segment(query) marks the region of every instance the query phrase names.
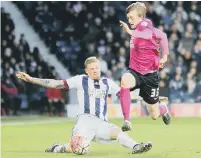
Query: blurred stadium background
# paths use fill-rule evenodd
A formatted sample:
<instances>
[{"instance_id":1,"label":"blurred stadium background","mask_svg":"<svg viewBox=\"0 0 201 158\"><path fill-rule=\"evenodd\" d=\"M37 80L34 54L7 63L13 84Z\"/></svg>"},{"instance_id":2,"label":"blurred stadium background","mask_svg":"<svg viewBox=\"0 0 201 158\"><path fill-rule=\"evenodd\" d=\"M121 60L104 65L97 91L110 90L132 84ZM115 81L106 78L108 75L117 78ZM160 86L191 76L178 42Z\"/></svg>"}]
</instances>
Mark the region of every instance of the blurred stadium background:
<instances>
[{"instance_id":1,"label":"blurred stadium background","mask_svg":"<svg viewBox=\"0 0 201 158\"><path fill-rule=\"evenodd\" d=\"M17 79L14 73L17 71L23 71L35 77L61 79L65 79L77 74L84 73L84 67L83 63L86 58L90 56L96 56L100 59L102 68L102 75L112 79L119 83L120 79L128 64L129 52L129 36L122 32L119 25L119 20L126 21L125 8L132 2L66 2L62 1L42 2L21 2L1 2L1 96L2 150L2 157L7 158L34 158L39 157L43 158L48 157L66 157L65 154L57 155L44 152L45 148L49 146L56 141L63 143L67 142L69 134L74 123L68 118L73 117L77 114L77 102L76 95L74 90L67 91L48 89L27 83ZM153 20L154 25L167 33L169 42L170 54L166 67L160 71L160 95L169 96L169 106L173 119L173 123L169 126L164 126L160 118L154 122L149 118L141 118L147 115L143 102L136 101L133 97L131 113L134 118L132 121L133 131L128 133L139 142L150 140L153 142L154 146L153 150L146 154L140 155L134 157L153 158L201 158L201 152L200 146L201 116L201 2L173 2L146 2L147 8L147 18ZM94 144L89 154L91 157L124 158L129 151L116 144L109 146ZM122 114L118 99L114 96L108 96L108 111L109 117L114 117L110 121L121 127L122 122ZM179 117L195 117L193 118L177 118ZM72 154L67 157L74 157Z\"/></svg>"},{"instance_id":2,"label":"blurred stadium background","mask_svg":"<svg viewBox=\"0 0 201 158\"><path fill-rule=\"evenodd\" d=\"M83 63L86 58L90 56L97 56L101 62L103 76L113 79L118 83L128 63L129 53L129 36L122 32L119 26L119 19L126 21L125 8L132 2L56 2L58 1L46 2L40 1L38 2L2 2L1 9L1 73L1 115L8 116L13 115L34 114L43 114L48 112L50 116L55 115L71 115L71 105L76 103L75 91L66 92L59 90L46 89L38 86L26 83L17 79L14 74L17 71L23 71L35 77L46 78L64 79L74 75L84 73L84 67ZM160 71L160 94L169 97L171 111L174 116L201 116L201 79L201 2L183 2L146 2L147 8L147 18L153 20L154 25L167 33L169 41L170 55L166 67ZM142 107L136 105L135 100L133 100L134 104L133 115L142 115L146 114ZM120 107L116 105L110 107L109 113L113 116L121 115ZM108 101L114 104L118 103L117 98L110 96ZM69 112L67 113L69 107Z\"/></svg>"}]
</instances>

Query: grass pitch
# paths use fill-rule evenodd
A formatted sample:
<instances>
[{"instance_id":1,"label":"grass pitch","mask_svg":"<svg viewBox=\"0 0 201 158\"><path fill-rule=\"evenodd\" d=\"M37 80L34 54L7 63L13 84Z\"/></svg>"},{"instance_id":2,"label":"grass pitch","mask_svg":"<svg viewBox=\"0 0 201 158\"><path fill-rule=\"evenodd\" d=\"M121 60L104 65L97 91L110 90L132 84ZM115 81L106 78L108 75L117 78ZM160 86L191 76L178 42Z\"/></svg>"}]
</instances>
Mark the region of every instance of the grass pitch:
<instances>
[{"instance_id":1,"label":"grass pitch","mask_svg":"<svg viewBox=\"0 0 201 158\"><path fill-rule=\"evenodd\" d=\"M161 119L154 121L149 118L137 118L132 120L133 130L128 134L136 140L140 142L145 141L152 141L153 147L151 151L144 154L136 155L132 155L130 149L125 148L118 144L100 144L92 143L91 147L88 154L80 157L101 158L126 158L130 157L141 158L201 158L201 118L174 118L169 126L164 125ZM2 151L2 158L60 158L64 157L73 158L78 155L63 153L45 153L44 150L55 142L65 143L68 142L71 129L73 127L74 121L63 118L35 117L21 117L17 118L2 118L2 124L1 128L2 132L2 143L1 147ZM111 122L119 126L123 123L121 119L113 119L109 122Z\"/></svg>"}]
</instances>

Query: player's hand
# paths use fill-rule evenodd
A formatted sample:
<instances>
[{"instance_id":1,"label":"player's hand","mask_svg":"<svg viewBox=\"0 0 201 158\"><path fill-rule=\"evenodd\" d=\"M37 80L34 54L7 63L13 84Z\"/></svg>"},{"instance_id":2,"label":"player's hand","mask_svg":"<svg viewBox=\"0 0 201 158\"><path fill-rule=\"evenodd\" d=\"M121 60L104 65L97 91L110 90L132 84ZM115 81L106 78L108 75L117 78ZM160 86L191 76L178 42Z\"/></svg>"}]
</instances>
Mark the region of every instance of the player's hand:
<instances>
[{"instance_id":1,"label":"player's hand","mask_svg":"<svg viewBox=\"0 0 201 158\"><path fill-rule=\"evenodd\" d=\"M131 36L132 32L133 31L131 31L126 23L120 20L119 23L120 21L120 26L122 27L123 31L124 31L130 34Z\"/></svg>"},{"instance_id":2,"label":"player's hand","mask_svg":"<svg viewBox=\"0 0 201 158\"><path fill-rule=\"evenodd\" d=\"M122 129L123 132L127 131L131 131L132 127L130 121L125 120L123 124Z\"/></svg>"},{"instance_id":3,"label":"player's hand","mask_svg":"<svg viewBox=\"0 0 201 158\"><path fill-rule=\"evenodd\" d=\"M160 61L159 68L164 68L165 64L167 61L167 56L165 56L161 58Z\"/></svg>"},{"instance_id":4,"label":"player's hand","mask_svg":"<svg viewBox=\"0 0 201 158\"><path fill-rule=\"evenodd\" d=\"M32 77L27 74L23 72L17 72L16 75L16 77L23 80L27 82L31 82Z\"/></svg>"}]
</instances>

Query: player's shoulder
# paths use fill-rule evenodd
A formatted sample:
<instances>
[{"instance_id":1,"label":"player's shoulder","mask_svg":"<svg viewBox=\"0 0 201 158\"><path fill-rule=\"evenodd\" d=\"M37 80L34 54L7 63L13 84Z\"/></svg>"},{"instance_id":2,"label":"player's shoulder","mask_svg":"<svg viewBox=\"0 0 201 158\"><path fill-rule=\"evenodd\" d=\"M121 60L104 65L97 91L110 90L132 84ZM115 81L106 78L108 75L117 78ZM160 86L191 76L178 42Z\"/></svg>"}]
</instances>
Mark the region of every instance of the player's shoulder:
<instances>
[{"instance_id":1,"label":"player's shoulder","mask_svg":"<svg viewBox=\"0 0 201 158\"><path fill-rule=\"evenodd\" d=\"M141 21L137 27L137 28L139 31L143 31L143 30L148 28L153 27L152 21L148 19L144 18L143 21Z\"/></svg>"},{"instance_id":2,"label":"player's shoulder","mask_svg":"<svg viewBox=\"0 0 201 158\"><path fill-rule=\"evenodd\" d=\"M89 77L85 74L79 74L81 75L76 75L79 76L81 78L85 77Z\"/></svg>"},{"instance_id":3,"label":"player's shoulder","mask_svg":"<svg viewBox=\"0 0 201 158\"><path fill-rule=\"evenodd\" d=\"M101 77L100 80L105 84L109 84L110 81L109 80L107 77Z\"/></svg>"},{"instance_id":4,"label":"player's shoulder","mask_svg":"<svg viewBox=\"0 0 201 158\"><path fill-rule=\"evenodd\" d=\"M112 79L110 79L106 77L101 77L102 82L103 81L107 81L107 82L111 80Z\"/></svg>"},{"instance_id":5,"label":"player's shoulder","mask_svg":"<svg viewBox=\"0 0 201 158\"><path fill-rule=\"evenodd\" d=\"M107 84L110 85L114 83L115 83L112 79L104 77L102 77L101 80Z\"/></svg>"},{"instance_id":6,"label":"player's shoulder","mask_svg":"<svg viewBox=\"0 0 201 158\"><path fill-rule=\"evenodd\" d=\"M78 74L73 77L77 80L82 80L84 78L88 78L88 76L84 74Z\"/></svg>"}]
</instances>

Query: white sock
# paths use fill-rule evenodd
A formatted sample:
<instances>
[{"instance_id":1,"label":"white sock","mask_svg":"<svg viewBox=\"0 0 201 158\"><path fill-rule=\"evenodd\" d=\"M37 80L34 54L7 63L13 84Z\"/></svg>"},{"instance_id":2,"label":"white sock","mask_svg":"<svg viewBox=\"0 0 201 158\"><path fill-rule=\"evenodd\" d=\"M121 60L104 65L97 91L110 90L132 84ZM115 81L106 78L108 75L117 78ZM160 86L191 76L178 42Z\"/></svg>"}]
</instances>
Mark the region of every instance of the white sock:
<instances>
[{"instance_id":1,"label":"white sock","mask_svg":"<svg viewBox=\"0 0 201 158\"><path fill-rule=\"evenodd\" d=\"M135 141L131 138L124 132L120 132L117 138L117 141L123 146L127 148L133 149L133 147L138 143Z\"/></svg>"}]
</instances>

